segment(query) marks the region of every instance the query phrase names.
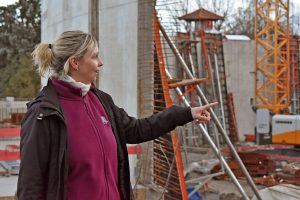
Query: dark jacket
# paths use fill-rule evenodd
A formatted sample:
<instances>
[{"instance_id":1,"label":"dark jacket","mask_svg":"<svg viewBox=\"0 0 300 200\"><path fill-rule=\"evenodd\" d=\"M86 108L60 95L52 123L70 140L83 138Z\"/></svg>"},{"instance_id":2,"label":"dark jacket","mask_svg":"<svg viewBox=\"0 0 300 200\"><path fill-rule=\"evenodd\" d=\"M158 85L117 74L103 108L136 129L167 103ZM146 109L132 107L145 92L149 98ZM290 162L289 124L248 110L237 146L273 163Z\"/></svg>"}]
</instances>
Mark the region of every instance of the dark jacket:
<instances>
[{"instance_id":1,"label":"dark jacket","mask_svg":"<svg viewBox=\"0 0 300 200\"><path fill-rule=\"evenodd\" d=\"M21 125L21 163L18 184L17 195L19 200L33 200L37 199L58 200L65 200L67 193L68 159L68 152L67 129L65 118L56 93L56 92L50 80L43 89L35 100L28 105L28 111ZM109 95L93 87L92 90L98 97L105 109L112 126L113 131L118 147L118 163L119 191L122 200L132 200L133 196L130 181L128 156L126 144L135 144L152 140L172 130L176 127L192 121L191 109L187 107L182 107L174 106L159 113L143 119L137 119L129 116L123 109L116 106Z\"/></svg>"}]
</instances>

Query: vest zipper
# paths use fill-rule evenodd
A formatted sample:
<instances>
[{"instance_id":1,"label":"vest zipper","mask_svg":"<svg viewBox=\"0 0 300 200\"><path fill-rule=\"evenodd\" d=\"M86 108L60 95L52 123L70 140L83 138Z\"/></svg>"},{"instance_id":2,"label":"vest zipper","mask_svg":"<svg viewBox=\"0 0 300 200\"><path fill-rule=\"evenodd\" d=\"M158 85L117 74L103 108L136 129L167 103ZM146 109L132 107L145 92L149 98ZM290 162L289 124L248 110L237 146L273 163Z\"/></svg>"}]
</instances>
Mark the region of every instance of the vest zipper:
<instances>
[{"instance_id":1,"label":"vest zipper","mask_svg":"<svg viewBox=\"0 0 300 200\"><path fill-rule=\"evenodd\" d=\"M99 141L100 146L102 155L103 155L104 160L103 165L104 163L104 172L106 187L106 199L109 200L109 189L108 184L107 171L107 167L105 163L107 163L107 159L105 154L104 152L104 148L101 140L99 136L100 131L99 130L93 118L91 117L90 112L87 106L85 99L86 96L83 97L83 102L89 117L91 121L94 128L97 132L96 136L98 141Z\"/></svg>"}]
</instances>

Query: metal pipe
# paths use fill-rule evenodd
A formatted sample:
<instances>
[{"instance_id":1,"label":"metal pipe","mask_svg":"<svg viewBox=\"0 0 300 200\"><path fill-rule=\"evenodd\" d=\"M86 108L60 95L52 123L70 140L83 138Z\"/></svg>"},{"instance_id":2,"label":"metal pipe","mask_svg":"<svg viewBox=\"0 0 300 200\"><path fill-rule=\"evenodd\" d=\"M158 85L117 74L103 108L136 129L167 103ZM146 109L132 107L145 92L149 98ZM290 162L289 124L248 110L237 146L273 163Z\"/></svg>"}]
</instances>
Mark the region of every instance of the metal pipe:
<instances>
[{"instance_id":1,"label":"metal pipe","mask_svg":"<svg viewBox=\"0 0 300 200\"><path fill-rule=\"evenodd\" d=\"M213 93L214 99L215 97L215 100L218 95L216 93L215 83L213 74L213 70L210 70L211 76L210 74L211 80ZM223 125L224 125L223 127L225 128L225 118L222 114L222 111L224 111L223 104L224 103L220 101L219 103L220 107L219 112L222 118ZM217 144L219 148L220 141L218 140L220 140L217 134L216 138ZM209 66L212 66L210 57L208 54L208 60ZM215 69L216 73L218 73L217 68ZM221 100L222 97L219 96ZM215 127L214 125L214 129L216 129ZM219 90L220 92L220 89ZM223 169L223 166L222 167Z\"/></svg>"},{"instance_id":2,"label":"metal pipe","mask_svg":"<svg viewBox=\"0 0 300 200\"><path fill-rule=\"evenodd\" d=\"M202 124L198 124L198 126L203 134L203 135L208 142L211 146L215 154L218 158L224 167L226 172L232 180L238 189L245 200L249 200L249 198L244 190L233 173L229 166L217 147L214 142L209 135ZM190 107L190 104L187 102L185 102L185 105L189 107Z\"/></svg>"},{"instance_id":3,"label":"metal pipe","mask_svg":"<svg viewBox=\"0 0 300 200\"><path fill-rule=\"evenodd\" d=\"M210 178L208 179L207 179L204 181L200 183L196 186L195 187L190 193L189 192L188 198L191 198L201 187L209 181L212 179Z\"/></svg>"},{"instance_id":4,"label":"metal pipe","mask_svg":"<svg viewBox=\"0 0 300 200\"><path fill-rule=\"evenodd\" d=\"M214 53L214 56L215 70L217 82L218 92L219 99L219 103L221 108L221 112L222 120L223 128L226 129L225 122L224 106L223 103L222 90L219 78L220 78L219 75L219 69L217 59L216 53Z\"/></svg>"},{"instance_id":5,"label":"metal pipe","mask_svg":"<svg viewBox=\"0 0 300 200\"><path fill-rule=\"evenodd\" d=\"M181 96L181 97L185 104L189 104L188 100L187 100L181 91L177 86L175 89L178 95ZM172 77L168 70L166 69L165 69L167 77L171 79L172 79Z\"/></svg>"},{"instance_id":6,"label":"metal pipe","mask_svg":"<svg viewBox=\"0 0 300 200\"><path fill-rule=\"evenodd\" d=\"M249 174L247 170L236 151L234 147L222 126L214 112L212 108L209 109L209 110L211 114L212 118L216 125L219 131L222 135L230 149L234 157L241 168L243 173L256 196L258 200L262 200L262 199L254 182ZM163 35L167 41L170 46L170 47L177 58L180 61L181 65L189 78L194 79L195 79L191 73L188 67L180 55L179 51L178 50L174 44L170 39L167 34L165 30L159 22L159 27ZM197 86L196 89L197 92L204 104L208 104L208 100L206 98L204 94L199 86ZM228 170L227 167L228 167L227 163L225 162L226 164L224 164L226 170ZM212 147L214 150L213 146L215 146L214 143ZM202 124L201 127L203 127ZM221 155L216 155L219 156Z\"/></svg>"},{"instance_id":7,"label":"metal pipe","mask_svg":"<svg viewBox=\"0 0 300 200\"><path fill-rule=\"evenodd\" d=\"M213 79L214 75L213 77L214 73L214 71L212 70L210 70L211 75L210 73L211 80L210 78L213 95L213 99L214 97L216 100L217 96L216 91L214 77ZM211 60L209 56L208 55L208 60L209 66L213 66L211 64Z\"/></svg>"},{"instance_id":8,"label":"metal pipe","mask_svg":"<svg viewBox=\"0 0 300 200\"><path fill-rule=\"evenodd\" d=\"M190 63L191 65L192 73L195 77L195 69L192 57L191 53L189 52L188 54Z\"/></svg>"},{"instance_id":9,"label":"metal pipe","mask_svg":"<svg viewBox=\"0 0 300 200\"><path fill-rule=\"evenodd\" d=\"M226 172L232 180L244 198L245 200L249 200L249 198L244 190L233 173L223 156L221 154L218 148L215 144L206 130L203 124L197 124L198 128L200 128L201 131L203 135L208 142L211 146L215 154L220 161L222 165L223 166L224 166ZM190 107L190 103L186 100L187 99L183 96L184 101L183 101L186 106L189 107ZM177 87L176 90L178 94L178 95L182 95L181 89ZM169 78L172 78L169 72L165 68L166 73Z\"/></svg>"},{"instance_id":10,"label":"metal pipe","mask_svg":"<svg viewBox=\"0 0 300 200\"><path fill-rule=\"evenodd\" d=\"M192 183L198 182L204 179L210 179L217 176L222 175L224 175L224 171L222 171L212 174L207 175L192 179L186 181L187 184ZM224 170L224 169L225 168L221 169Z\"/></svg>"},{"instance_id":11,"label":"metal pipe","mask_svg":"<svg viewBox=\"0 0 300 200\"><path fill-rule=\"evenodd\" d=\"M189 58L191 65L193 75L196 76L196 71L193 61L191 53L189 51ZM202 105L202 104L201 100L199 96L197 96L197 99L200 106ZM206 126L205 127L206 129Z\"/></svg>"}]
</instances>

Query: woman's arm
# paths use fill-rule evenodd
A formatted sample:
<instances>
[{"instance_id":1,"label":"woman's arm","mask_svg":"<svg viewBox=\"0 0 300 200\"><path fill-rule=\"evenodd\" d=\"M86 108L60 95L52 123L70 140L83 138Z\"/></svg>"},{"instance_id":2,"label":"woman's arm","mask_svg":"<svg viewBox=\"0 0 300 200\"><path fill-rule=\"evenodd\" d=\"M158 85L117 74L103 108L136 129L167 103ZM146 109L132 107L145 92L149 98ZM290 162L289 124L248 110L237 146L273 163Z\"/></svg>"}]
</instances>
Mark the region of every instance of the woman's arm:
<instances>
[{"instance_id":1,"label":"woman's arm","mask_svg":"<svg viewBox=\"0 0 300 200\"><path fill-rule=\"evenodd\" d=\"M199 123L205 123L209 122L210 118L210 113L206 110L218 103L213 103L203 106L194 108L186 107L173 106L151 116L146 118L141 119L137 119L129 116L123 109L119 108L118 109L122 126L123 127L127 143L139 143L155 139L164 134L176 128L176 126L180 126L192 121L195 120Z\"/></svg>"},{"instance_id":2,"label":"woman's arm","mask_svg":"<svg viewBox=\"0 0 300 200\"><path fill-rule=\"evenodd\" d=\"M45 180L48 168L48 163L50 143L49 134L47 128L47 120L38 120L38 113L33 109L27 113L25 118L22 123L21 128L21 162L19 175L18 179L17 194L19 200L25 200L46 199L46 187L47 181Z\"/></svg>"}]
</instances>

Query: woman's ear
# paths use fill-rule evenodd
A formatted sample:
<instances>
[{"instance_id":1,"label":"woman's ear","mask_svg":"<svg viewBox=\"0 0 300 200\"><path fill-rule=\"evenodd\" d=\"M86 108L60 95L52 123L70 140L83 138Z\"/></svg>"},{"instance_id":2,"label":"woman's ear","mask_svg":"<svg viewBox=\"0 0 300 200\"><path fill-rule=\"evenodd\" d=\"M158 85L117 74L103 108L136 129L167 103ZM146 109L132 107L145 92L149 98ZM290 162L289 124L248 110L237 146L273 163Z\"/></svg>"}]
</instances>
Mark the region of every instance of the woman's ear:
<instances>
[{"instance_id":1,"label":"woman's ear","mask_svg":"<svg viewBox=\"0 0 300 200\"><path fill-rule=\"evenodd\" d=\"M78 64L78 60L75 56L71 56L69 59L69 65L70 69L72 69L74 71L78 71L79 67Z\"/></svg>"}]
</instances>

